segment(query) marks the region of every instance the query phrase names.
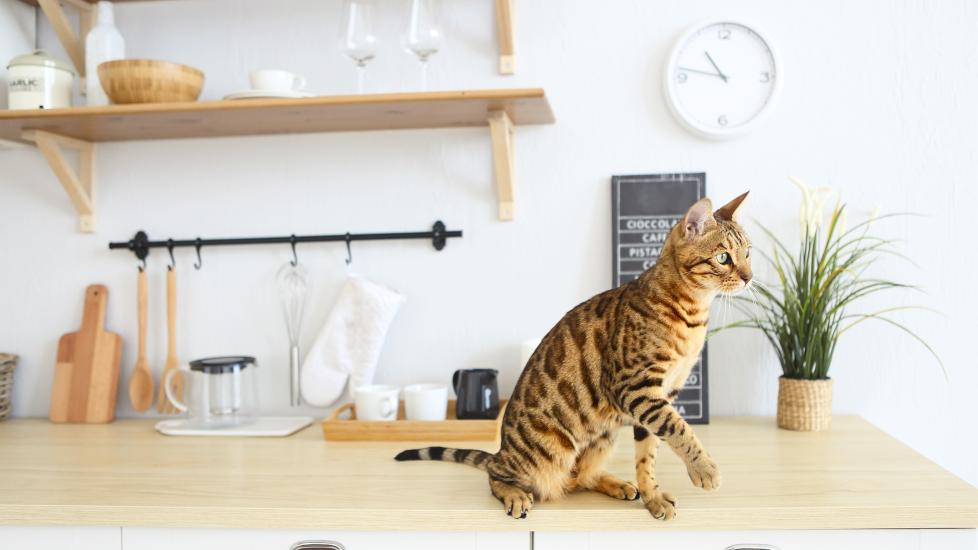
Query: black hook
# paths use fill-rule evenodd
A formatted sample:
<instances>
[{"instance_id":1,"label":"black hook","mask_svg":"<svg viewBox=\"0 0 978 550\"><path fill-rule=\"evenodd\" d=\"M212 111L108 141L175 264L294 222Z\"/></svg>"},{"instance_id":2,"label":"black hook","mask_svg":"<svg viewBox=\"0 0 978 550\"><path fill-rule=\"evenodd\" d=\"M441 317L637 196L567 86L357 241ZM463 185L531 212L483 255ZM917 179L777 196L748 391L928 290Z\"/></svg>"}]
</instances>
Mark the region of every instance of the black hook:
<instances>
[{"instance_id":1,"label":"black hook","mask_svg":"<svg viewBox=\"0 0 978 550\"><path fill-rule=\"evenodd\" d=\"M298 261L296 251L296 242L297 242L295 234L292 234L290 238L291 249L293 256L293 260L289 262L291 266L295 267L298 265Z\"/></svg>"},{"instance_id":2,"label":"black hook","mask_svg":"<svg viewBox=\"0 0 978 550\"><path fill-rule=\"evenodd\" d=\"M171 272L175 267L175 261L173 253L174 244L172 239L167 239L167 247L169 254L171 262L167 269Z\"/></svg>"},{"instance_id":3,"label":"black hook","mask_svg":"<svg viewBox=\"0 0 978 550\"><path fill-rule=\"evenodd\" d=\"M201 251L202 244L199 236L195 241L195 246L197 258L197 262L192 265L196 270L200 270L202 266Z\"/></svg>"},{"instance_id":4,"label":"black hook","mask_svg":"<svg viewBox=\"0 0 978 550\"><path fill-rule=\"evenodd\" d=\"M351 242L352 238L349 232L347 232L345 238L347 253L346 264L349 266L352 262Z\"/></svg>"}]
</instances>

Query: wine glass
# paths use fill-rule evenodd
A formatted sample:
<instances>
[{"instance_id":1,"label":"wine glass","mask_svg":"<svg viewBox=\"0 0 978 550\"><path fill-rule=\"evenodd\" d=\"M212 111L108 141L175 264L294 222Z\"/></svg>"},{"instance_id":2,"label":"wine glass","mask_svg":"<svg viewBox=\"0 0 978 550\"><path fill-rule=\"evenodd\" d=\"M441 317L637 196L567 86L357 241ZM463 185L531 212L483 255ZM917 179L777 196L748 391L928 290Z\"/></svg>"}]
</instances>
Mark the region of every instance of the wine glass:
<instances>
[{"instance_id":1,"label":"wine glass","mask_svg":"<svg viewBox=\"0 0 978 550\"><path fill-rule=\"evenodd\" d=\"M429 58L440 50L442 39L442 33L439 22L440 10L440 0L412 0L408 30L404 40L405 47L417 57L421 63L422 68L421 79L421 91L427 91L427 70Z\"/></svg>"},{"instance_id":2,"label":"wine glass","mask_svg":"<svg viewBox=\"0 0 978 550\"><path fill-rule=\"evenodd\" d=\"M373 30L376 5L374 0L344 0L343 18L344 24L341 30L341 42L343 53L355 63L358 75L357 90L361 95L364 91L364 76L366 64L375 58L377 53L377 38Z\"/></svg>"}]
</instances>

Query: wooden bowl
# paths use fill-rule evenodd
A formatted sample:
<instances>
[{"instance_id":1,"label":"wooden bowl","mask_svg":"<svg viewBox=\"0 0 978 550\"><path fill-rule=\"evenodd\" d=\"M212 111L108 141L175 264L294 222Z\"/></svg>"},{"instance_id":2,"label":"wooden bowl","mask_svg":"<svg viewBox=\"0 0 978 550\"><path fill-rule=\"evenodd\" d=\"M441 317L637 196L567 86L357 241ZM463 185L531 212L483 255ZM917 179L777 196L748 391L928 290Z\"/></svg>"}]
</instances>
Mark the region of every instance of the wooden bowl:
<instances>
[{"instance_id":1,"label":"wooden bowl","mask_svg":"<svg viewBox=\"0 0 978 550\"><path fill-rule=\"evenodd\" d=\"M118 104L179 102L196 101L201 92L204 80L204 73L197 69L186 65L165 61L129 59L104 62L99 65L97 70L101 85L112 102Z\"/></svg>"}]
</instances>

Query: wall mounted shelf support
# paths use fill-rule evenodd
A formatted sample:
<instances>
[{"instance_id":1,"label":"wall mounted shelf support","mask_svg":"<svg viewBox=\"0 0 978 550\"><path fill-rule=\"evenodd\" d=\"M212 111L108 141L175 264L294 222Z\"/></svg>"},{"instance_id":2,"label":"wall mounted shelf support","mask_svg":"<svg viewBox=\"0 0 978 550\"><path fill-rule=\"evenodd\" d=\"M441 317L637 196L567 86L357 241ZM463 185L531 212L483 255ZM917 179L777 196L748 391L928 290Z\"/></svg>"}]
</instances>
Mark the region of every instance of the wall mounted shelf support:
<instances>
[{"instance_id":1,"label":"wall mounted shelf support","mask_svg":"<svg viewBox=\"0 0 978 550\"><path fill-rule=\"evenodd\" d=\"M515 72L514 40L513 25L513 0L496 0L495 4L496 14L496 21L499 52L499 74L509 75Z\"/></svg>"},{"instance_id":2,"label":"wall mounted shelf support","mask_svg":"<svg viewBox=\"0 0 978 550\"><path fill-rule=\"evenodd\" d=\"M72 202L79 216L79 227L81 231L90 233L95 231L95 179L94 175L95 153L95 144L82 140L39 130L28 130L23 133L23 138L34 143L45 159ZM76 150L79 156L78 169L74 170L64 155L63 148Z\"/></svg>"},{"instance_id":3,"label":"wall mounted shelf support","mask_svg":"<svg viewBox=\"0 0 978 550\"><path fill-rule=\"evenodd\" d=\"M512 121L505 111L492 111L488 117L492 148L492 153L498 205L498 216L500 221L511 221L514 217L514 207L515 203L514 190L514 160L513 127Z\"/></svg>"},{"instance_id":4,"label":"wall mounted shelf support","mask_svg":"<svg viewBox=\"0 0 978 550\"><path fill-rule=\"evenodd\" d=\"M80 89L84 95L85 85L85 38L94 23L95 15L92 4L84 0L37 0L38 4L54 30L65 51L71 60L81 80ZM73 5L79 12L79 32L75 33L61 3Z\"/></svg>"}]
</instances>

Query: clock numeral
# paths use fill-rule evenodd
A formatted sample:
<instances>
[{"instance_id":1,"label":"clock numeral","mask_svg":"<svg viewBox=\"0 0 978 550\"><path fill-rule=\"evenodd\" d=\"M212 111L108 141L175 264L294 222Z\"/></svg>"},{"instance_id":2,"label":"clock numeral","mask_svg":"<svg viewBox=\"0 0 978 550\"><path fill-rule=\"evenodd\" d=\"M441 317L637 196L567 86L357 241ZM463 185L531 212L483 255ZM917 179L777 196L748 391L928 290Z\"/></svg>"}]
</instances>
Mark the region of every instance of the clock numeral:
<instances>
[{"instance_id":1,"label":"clock numeral","mask_svg":"<svg viewBox=\"0 0 978 550\"><path fill-rule=\"evenodd\" d=\"M719 125L723 127L727 126L728 122L727 117L724 115L720 115L717 121Z\"/></svg>"},{"instance_id":2,"label":"clock numeral","mask_svg":"<svg viewBox=\"0 0 978 550\"><path fill-rule=\"evenodd\" d=\"M678 73L676 78L679 83L685 83L687 80L687 75L685 72L682 72Z\"/></svg>"},{"instance_id":3,"label":"clock numeral","mask_svg":"<svg viewBox=\"0 0 978 550\"><path fill-rule=\"evenodd\" d=\"M728 29L719 29L718 32L718 38L722 40L730 40L731 36L731 31Z\"/></svg>"},{"instance_id":4,"label":"clock numeral","mask_svg":"<svg viewBox=\"0 0 978 550\"><path fill-rule=\"evenodd\" d=\"M770 77L770 72L764 71L766 72L761 72L760 82L762 83L766 83L770 82L771 78Z\"/></svg>"}]
</instances>

